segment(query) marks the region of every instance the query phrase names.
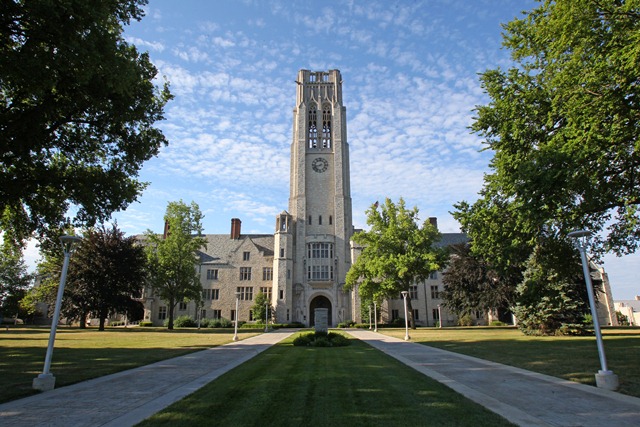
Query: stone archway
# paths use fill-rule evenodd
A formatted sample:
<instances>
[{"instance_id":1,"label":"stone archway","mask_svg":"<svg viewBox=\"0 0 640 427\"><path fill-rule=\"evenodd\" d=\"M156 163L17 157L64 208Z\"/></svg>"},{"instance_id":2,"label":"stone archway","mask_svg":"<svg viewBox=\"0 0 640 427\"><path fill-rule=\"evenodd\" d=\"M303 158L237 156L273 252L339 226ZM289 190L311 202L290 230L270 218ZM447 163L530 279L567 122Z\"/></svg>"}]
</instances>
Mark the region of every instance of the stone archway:
<instances>
[{"instance_id":1,"label":"stone archway","mask_svg":"<svg viewBox=\"0 0 640 427\"><path fill-rule=\"evenodd\" d=\"M332 306L330 301L326 296L320 295L313 298L310 303L309 311L310 317L309 322L309 326L311 327L315 326L315 308L324 308L328 309L328 326L332 328Z\"/></svg>"}]
</instances>

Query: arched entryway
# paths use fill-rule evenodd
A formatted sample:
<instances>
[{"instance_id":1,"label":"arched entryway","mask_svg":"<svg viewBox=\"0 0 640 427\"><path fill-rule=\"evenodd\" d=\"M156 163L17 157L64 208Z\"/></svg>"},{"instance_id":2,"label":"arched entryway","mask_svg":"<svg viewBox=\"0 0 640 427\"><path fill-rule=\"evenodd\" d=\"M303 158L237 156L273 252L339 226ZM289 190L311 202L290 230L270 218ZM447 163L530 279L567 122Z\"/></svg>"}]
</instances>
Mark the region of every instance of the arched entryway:
<instances>
[{"instance_id":1,"label":"arched entryway","mask_svg":"<svg viewBox=\"0 0 640 427\"><path fill-rule=\"evenodd\" d=\"M315 308L324 308L328 309L328 326L332 328L332 309L330 300L326 296L319 295L312 299L309 311L310 315L310 319L309 319L311 327L315 326Z\"/></svg>"}]
</instances>

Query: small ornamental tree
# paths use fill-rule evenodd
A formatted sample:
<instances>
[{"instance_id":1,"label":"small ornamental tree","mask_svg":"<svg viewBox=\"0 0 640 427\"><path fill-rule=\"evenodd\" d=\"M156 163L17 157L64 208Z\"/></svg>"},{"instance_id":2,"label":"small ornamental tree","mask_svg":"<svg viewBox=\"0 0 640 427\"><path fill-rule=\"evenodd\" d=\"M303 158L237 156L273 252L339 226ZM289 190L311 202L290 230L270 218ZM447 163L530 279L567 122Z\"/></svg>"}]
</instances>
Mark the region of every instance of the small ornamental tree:
<instances>
[{"instance_id":1,"label":"small ornamental tree","mask_svg":"<svg viewBox=\"0 0 640 427\"><path fill-rule=\"evenodd\" d=\"M378 301L389 298L398 298L401 291L409 291L410 286L417 282L424 280L433 272L443 269L447 258L445 250L437 246L441 233L427 220L420 225L417 206L408 210L402 197L397 205L387 198L381 207L376 201L367 212L367 220L370 230L355 233L352 239L363 247L362 252L347 274L345 288L352 289L357 285L362 299L369 301ZM407 299L411 328L415 328L411 300Z\"/></svg>"},{"instance_id":2,"label":"small ornamental tree","mask_svg":"<svg viewBox=\"0 0 640 427\"><path fill-rule=\"evenodd\" d=\"M258 323L264 323L267 315L271 319L272 308L271 304L266 294L260 291L256 296L254 300L254 304L251 309L253 314L253 319ZM265 311L268 310L268 312Z\"/></svg>"},{"instance_id":3,"label":"small ornamental tree","mask_svg":"<svg viewBox=\"0 0 640 427\"><path fill-rule=\"evenodd\" d=\"M149 230L145 234L145 248L147 256L149 275L149 284L157 295L168 304L168 329L173 329L174 309L179 302L191 300L199 300L202 295L202 288L197 268L199 262L197 251L206 246L206 241L202 234L202 226L201 221L203 216L198 205L194 202L187 206L183 201L169 203L164 217L167 231L165 235L158 235Z\"/></svg>"}]
</instances>

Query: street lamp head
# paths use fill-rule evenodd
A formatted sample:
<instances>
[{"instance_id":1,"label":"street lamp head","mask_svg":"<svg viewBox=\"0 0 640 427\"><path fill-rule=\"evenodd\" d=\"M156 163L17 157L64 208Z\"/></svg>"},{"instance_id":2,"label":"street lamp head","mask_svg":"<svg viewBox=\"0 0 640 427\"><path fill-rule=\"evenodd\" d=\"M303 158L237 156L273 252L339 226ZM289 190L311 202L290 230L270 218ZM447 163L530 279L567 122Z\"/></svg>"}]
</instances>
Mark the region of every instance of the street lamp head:
<instances>
[{"instance_id":1,"label":"street lamp head","mask_svg":"<svg viewBox=\"0 0 640 427\"><path fill-rule=\"evenodd\" d=\"M568 237L573 238L589 237L591 234L591 232L587 230L575 230L577 231L573 231L567 234Z\"/></svg>"},{"instance_id":2,"label":"street lamp head","mask_svg":"<svg viewBox=\"0 0 640 427\"><path fill-rule=\"evenodd\" d=\"M406 298L408 294L408 292L406 291L401 291L401 296L402 294L403 298Z\"/></svg>"},{"instance_id":3,"label":"street lamp head","mask_svg":"<svg viewBox=\"0 0 640 427\"><path fill-rule=\"evenodd\" d=\"M63 246L63 247L65 254L73 251L73 246L82 241L82 238L78 236L66 235L62 235L59 239Z\"/></svg>"}]
</instances>

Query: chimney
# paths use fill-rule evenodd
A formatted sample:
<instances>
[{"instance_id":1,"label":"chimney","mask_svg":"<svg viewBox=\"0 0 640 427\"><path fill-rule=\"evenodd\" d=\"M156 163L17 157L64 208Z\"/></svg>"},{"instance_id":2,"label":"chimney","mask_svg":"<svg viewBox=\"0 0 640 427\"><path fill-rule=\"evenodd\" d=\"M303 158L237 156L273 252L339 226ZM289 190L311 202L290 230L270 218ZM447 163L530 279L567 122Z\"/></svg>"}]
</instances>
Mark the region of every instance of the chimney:
<instances>
[{"instance_id":1,"label":"chimney","mask_svg":"<svg viewBox=\"0 0 640 427\"><path fill-rule=\"evenodd\" d=\"M233 239L239 239L241 232L241 220L237 218L232 218L231 221L231 231L230 238Z\"/></svg>"},{"instance_id":2,"label":"chimney","mask_svg":"<svg viewBox=\"0 0 640 427\"><path fill-rule=\"evenodd\" d=\"M430 224L436 228L436 230L438 229L437 218L438 217L429 217L429 220Z\"/></svg>"}]
</instances>

